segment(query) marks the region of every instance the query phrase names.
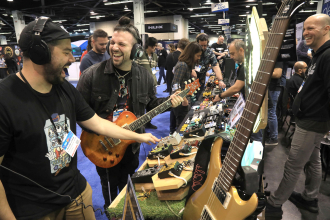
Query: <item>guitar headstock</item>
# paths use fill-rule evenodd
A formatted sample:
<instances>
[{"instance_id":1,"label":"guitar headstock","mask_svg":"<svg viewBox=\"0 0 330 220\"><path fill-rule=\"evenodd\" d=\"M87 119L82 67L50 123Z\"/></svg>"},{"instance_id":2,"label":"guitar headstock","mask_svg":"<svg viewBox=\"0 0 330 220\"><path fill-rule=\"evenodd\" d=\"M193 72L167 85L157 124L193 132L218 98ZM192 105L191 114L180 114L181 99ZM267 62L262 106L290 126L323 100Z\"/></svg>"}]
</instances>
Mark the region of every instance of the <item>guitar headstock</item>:
<instances>
[{"instance_id":1,"label":"guitar headstock","mask_svg":"<svg viewBox=\"0 0 330 220\"><path fill-rule=\"evenodd\" d=\"M277 17L291 17L296 13L304 6L308 5L310 2L310 0L284 0L281 4L279 1L278 14L277 12Z\"/></svg>"},{"instance_id":2,"label":"guitar headstock","mask_svg":"<svg viewBox=\"0 0 330 220\"><path fill-rule=\"evenodd\" d=\"M191 81L191 80L188 80L188 82L190 81L191 83L187 84L186 83L185 89L189 89L189 91L187 95L193 95L194 92L201 86L199 82L199 79L196 79L196 80L193 78L192 77L192 83Z\"/></svg>"}]
</instances>

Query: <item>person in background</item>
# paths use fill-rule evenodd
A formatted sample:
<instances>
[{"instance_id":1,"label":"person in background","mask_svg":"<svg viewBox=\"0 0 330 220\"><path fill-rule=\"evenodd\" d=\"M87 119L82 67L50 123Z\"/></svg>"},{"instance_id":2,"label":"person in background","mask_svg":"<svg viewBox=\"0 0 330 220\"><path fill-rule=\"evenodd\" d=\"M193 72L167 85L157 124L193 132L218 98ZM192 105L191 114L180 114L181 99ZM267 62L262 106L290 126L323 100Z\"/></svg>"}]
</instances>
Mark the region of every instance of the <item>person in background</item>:
<instances>
[{"instance_id":1,"label":"person in background","mask_svg":"<svg viewBox=\"0 0 330 220\"><path fill-rule=\"evenodd\" d=\"M307 64L309 64L309 61L310 63L312 57L311 53L308 53L308 52L310 48L306 45L306 41L307 40L303 39L298 46L297 51L296 49L297 57L297 61L303 61Z\"/></svg>"},{"instance_id":2,"label":"person in background","mask_svg":"<svg viewBox=\"0 0 330 220\"><path fill-rule=\"evenodd\" d=\"M169 53L174 53L172 52L176 51L175 45L172 43L170 44L169 45Z\"/></svg>"},{"instance_id":3,"label":"person in background","mask_svg":"<svg viewBox=\"0 0 330 220\"><path fill-rule=\"evenodd\" d=\"M197 63L199 62L202 52L202 47L196 42L192 42L187 45L184 50L181 54L177 63L174 68L174 77L172 83L172 88L176 88L181 90L185 90L185 83L193 77L192 71ZM189 110L189 104L187 98L185 97L181 105L174 109L172 108L176 123L175 127L169 129L172 134L181 123L187 114Z\"/></svg>"},{"instance_id":4,"label":"person in background","mask_svg":"<svg viewBox=\"0 0 330 220\"><path fill-rule=\"evenodd\" d=\"M204 33L202 33L197 35L196 40L202 47L203 48L203 52L200 61L199 66L196 67L195 70L199 79L201 85L200 90L197 94L197 100L199 96L204 90L205 86L205 80L208 69L209 71L209 66L212 66L211 67L219 81L219 85L220 89L225 88L226 86L223 81L223 78L218 62L214 53L209 47L208 49L208 35Z\"/></svg>"},{"instance_id":5,"label":"person in background","mask_svg":"<svg viewBox=\"0 0 330 220\"><path fill-rule=\"evenodd\" d=\"M216 56L219 63L220 68L223 73L224 71L224 67L225 57L228 53L227 49L227 45L224 42L224 37L223 35L219 35L218 40L217 42L212 44L211 47L211 48Z\"/></svg>"},{"instance_id":6,"label":"person in background","mask_svg":"<svg viewBox=\"0 0 330 220\"><path fill-rule=\"evenodd\" d=\"M82 54L81 59L80 57L81 61L85 55L92 49L91 41L92 39L92 34L91 37L90 35L88 39L87 50L85 50ZM81 71L79 75L80 77L81 75Z\"/></svg>"},{"instance_id":7,"label":"person in background","mask_svg":"<svg viewBox=\"0 0 330 220\"><path fill-rule=\"evenodd\" d=\"M92 49L81 59L80 68L81 75L88 68L93 65L100 62L107 60L111 57L109 55L106 51L106 46L108 42L108 33L101 29L96 29L93 33L91 40Z\"/></svg>"},{"instance_id":8,"label":"person in background","mask_svg":"<svg viewBox=\"0 0 330 220\"><path fill-rule=\"evenodd\" d=\"M4 57L7 68L7 75L13 74L18 72L19 68L13 57L9 57L11 56L9 54L5 54L5 56Z\"/></svg>"},{"instance_id":9,"label":"person in background","mask_svg":"<svg viewBox=\"0 0 330 220\"><path fill-rule=\"evenodd\" d=\"M157 85L160 85L162 77L164 79L164 83L166 83L165 67L166 61L167 53L163 46L162 47L162 43L158 43L157 45L158 51L158 62L159 72L159 76L158 80ZM167 90L163 91L166 92L167 92Z\"/></svg>"},{"instance_id":10,"label":"person in background","mask_svg":"<svg viewBox=\"0 0 330 220\"><path fill-rule=\"evenodd\" d=\"M4 56L3 54L0 54L0 79L2 79L6 77L7 76L6 65L5 61Z\"/></svg>"},{"instance_id":11,"label":"person in background","mask_svg":"<svg viewBox=\"0 0 330 220\"><path fill-rule=\"evenodd\" d=\"M157 79L156 76L156 69L158 58L157 60L157 55L155 52L155 51L157 44L157 39L153 37L149 37L146 41L145 46L145 50L142 56L134 60L138 65L142 66L147 69L149 74L153 77L154 81L154 90L156 94ZM146 125L146 128L155 129L157 129L157 126L153 125L150 120ZM150 111L152 109L147 109L147 111Z\"/></svg>"},{"instance_id":12,"label":"person in background","mask_svg":"<svg viewBox=\"0 0 330 220\"><path fill-rule=\"evenodd\" d=\"M135 114L138 118L144 115L146 108L153 109L169 98L156 98L154 90L154 81L152 77L144 67L138 65L131 60L131 52L134 45L142 43L138 30L130 22L129 17L120 17L119 24L115 26L114 31L109 47L110 59L102 62L87 69L78 82L77 89L83 96L87 102L96 112L101 117L113 121L115 120L115 113L124 109L130 111ZM132 175L135 171L139 164L139 160L140 144L134 143L128 146L121 161L116 165L110 168L95 167L101 180L103 196L105 200L105 207L110 206L110 201L108 185L108 178L110 183L110 190L112 202L116 198L118 187L121 192L127 183L128 175ZM180 96L172 95L171 97L172 107L177 107L183 100ZM144 132L144 128L142 124L135 132L140 133ZM98 92L97 96L93 95Z\"/></svg>"},{"instance_id":13,"label":"person in background","mask_svg":"<svg viewBox=\"0 0 330 220\"><path fill-rule=\"evenodd\" d=\"M280 83L281 77L283 73L283 62L276 62L275 65L274 69L269 85L269 95L271 103L270 107L268 109L268 121L266 129L266 131L268 134L268 140L266 140L265 145L268 146L274 146L278 145L278 123L276 111L277 107L278 99L281 91Z\"/></svg>"},{"instance_id":14,"label":"person in background","mask_svg":"<svg viewBox=\"0 0 330 220\"><path fill-rule=\"evenodd\" d=\"M168 90L171 95L172 93L172 83L174 75L173 72L174 66L177 64L179 57L187 45L190 43L188 39L186 38L182 38L178 43L178 45L177 50L167 56L165 69L167 70L166 74L167 80L167 90ZM176 121L176 117L173 111L173 109L171 109L170 116L170 134L172 134L175 132L177 124Z\"/></svg>"},{"instance_id":15,"label":"person in background","mask_svg":"<svg viewBox=\"0 0 330 220\"><path fill-rule=\"evenodd\" d=\"M305 73L307 69L307 65L306 63L302 61L299 61L295 63L294 67L295 73L288 82L287 85L287 89L289 93L293 96L293 99L297 94L299 89L302 84L304 79L306 78Z\"/></svg>"},{"instance_id":16,"label":"person in background","mask_svg":"<svg viewBox=\"0 0 330 220\"><path fill-rule=\"evenodd\" d=\"M313 58L308 67L305 81L300 88L295 98L292 108L295 118L296 126L287 160L285 163L283 177L277 189L273 192L267 200L265 211L265 219L282 219L283 212L282 209L282 204L289 200L298 208L315 214L310 216L308 219L316 219L319 211L318 202L318 196L320 189L322 178L322 169L320 153L321 142L325 134L329 132L330 128L330 109L329 107L330 99L330 18L327 14L316 14L307 18L303 25L303 35L306 41L306 45L313 50ZM301 194L294 190L297 182L304 171L306 177L305 186ZM283 164L278 163L273 165L283 167Z\"/></svg>"}]
</instances>

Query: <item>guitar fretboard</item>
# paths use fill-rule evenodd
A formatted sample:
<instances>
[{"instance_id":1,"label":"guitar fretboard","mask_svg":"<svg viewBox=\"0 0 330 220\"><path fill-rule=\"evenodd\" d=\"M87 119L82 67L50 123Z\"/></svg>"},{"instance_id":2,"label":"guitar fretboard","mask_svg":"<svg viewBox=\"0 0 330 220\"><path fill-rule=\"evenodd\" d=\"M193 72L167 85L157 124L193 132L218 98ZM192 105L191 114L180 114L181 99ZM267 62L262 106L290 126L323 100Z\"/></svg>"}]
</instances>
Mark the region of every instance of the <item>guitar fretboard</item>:
<instances>
[{"instance_id":1,"label":"guitar fretboard","mask_svg":"<svg viewBox=\"0 0 330 220\"><path fill-rule=\"evenodd\" d=\"M129 129L133 131L137 130L139 128L148 122L152 120L151 119L161 113L162 113L172 106L171 100L169 99L147 113L142 116L138 119L130 124L129 125ZM178 96L182 97L182 98L186 96L189 93L190 89L188 88L178 94Z\"/></svg>"},{"instance_id":2,"label":"guitar fretboard","mask_svg":"<svg viewBox=\"0 0 330 220\"><path fill-rule=\"evenodd\" d=\"M250 136L253 130L253 127L261 106L269 82L273 71L278 54L280 48L288 25L293 5L296 2L291 0L286 0L282 5L277 14L271 31L268 36L269 36L260 64L257 74L251 87L251 91L246 101L246 104L241 117L238 123L236 132L228 150L217 180L215 183L215 189L219 187L228 192L232 183L233 179L236 174L238 166L239 166Z\"/></svg>"}]
</instances>

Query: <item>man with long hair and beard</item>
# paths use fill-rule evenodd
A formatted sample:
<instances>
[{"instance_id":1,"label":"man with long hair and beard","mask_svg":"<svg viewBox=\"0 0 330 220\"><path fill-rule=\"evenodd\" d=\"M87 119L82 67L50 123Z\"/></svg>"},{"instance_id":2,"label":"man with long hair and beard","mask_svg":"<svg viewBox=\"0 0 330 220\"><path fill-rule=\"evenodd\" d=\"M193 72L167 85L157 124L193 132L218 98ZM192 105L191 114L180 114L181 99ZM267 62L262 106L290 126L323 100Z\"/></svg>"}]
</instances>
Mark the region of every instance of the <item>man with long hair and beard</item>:
<instances>
[{"instance_id":1,"label":"man with long hair and beard","mask_svg":"<svg viewBox=\"0 0 330 220\"><path fill-rule=\"evenodd\" d=\"M139 56L136 55L143 53L143 49L140 44L141 40L137 28L132 25L128 17L121 17L118 25L114 28L114 32L108 46L108 51L111 57L109 60L94 65L85 71L78 83L77 88L87 102L96 112L101 117L115 122L117 113L126 110L133 112L138 118L146 113L146 109L150 110L169 99L167 98L156 98L154 88L154 79L147 69L132 61ZM122 159L118 164L110 168L95 167L100 177L102 188L103 196L105 200L105 209L116 198L118 189L121 191L127 183L128 175L132 175L135 171L139 164L139 158L140 144L134 143L128 146ZM184 100L174 93L171 97L172 101L172 107L176 107ZM144 127L142 126L135 131L138 133L144 132ZM110 183L110 197L109 192L108 183Z\"/></svg>"}]
</instances>

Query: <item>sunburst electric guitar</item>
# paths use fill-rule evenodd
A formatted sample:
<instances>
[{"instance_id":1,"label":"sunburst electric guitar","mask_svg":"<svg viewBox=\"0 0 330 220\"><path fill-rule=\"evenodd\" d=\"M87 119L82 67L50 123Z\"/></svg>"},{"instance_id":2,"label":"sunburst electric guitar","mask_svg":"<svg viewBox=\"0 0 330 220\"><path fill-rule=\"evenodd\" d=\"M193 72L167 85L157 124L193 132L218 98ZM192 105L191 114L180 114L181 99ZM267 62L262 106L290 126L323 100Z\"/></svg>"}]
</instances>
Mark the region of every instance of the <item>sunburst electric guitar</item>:
<instances>
[{"instance_id":1,"label":"sunburst electric guitar","mask_svg":"<svg viewBox=\"0 0 330 220\"><path fill-rule=\"evenodd\" d=\"M122 159L128 146L136 141L132 140L122 140L95 134L85 131L83 131L80 138L81 140L81 146L84 153L86 157L88 157L91 162L100 167L105 168L109 168L114 166L118 164ZM170 98L169 99L139 118L136 117L132 112L126 111L122 112L114 123L121 127L129 130L134 131L141 127L148 122L154 117L163 112L172 106ZM186 88L177 95L183 97L187 95L192 95L200 86L198 78L191 83L186 85Z\"/></svg>"},{"instance_id":2,"label":"sunburst electric guitar","mask_svg":"<svg viewBox=\"0 0 330 220\"><path fill-rule=\"evenodd\" d=\"M306 3L301 1L300 4L296 9L295 6L300 1L292 0L284 0L275 18L262 58L257 74L253 83L248 97L246 101L246 105L238 124L236 132L228 150L222 165L219 155L221 151L222 139L218 138L214 143L212 147L208 173L207 177L203 185L191 195L186 204L183 217L184 220L242 220L248 217L256 210L258 203L258 199L255 192L248 201L244 201L240 198L236 189L232 184L232 182L239 166L247 144L266 91L269 82L274 68L276 59L284 37L290 18L297 8Z\"/></svg>"}]
</instances>

